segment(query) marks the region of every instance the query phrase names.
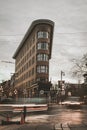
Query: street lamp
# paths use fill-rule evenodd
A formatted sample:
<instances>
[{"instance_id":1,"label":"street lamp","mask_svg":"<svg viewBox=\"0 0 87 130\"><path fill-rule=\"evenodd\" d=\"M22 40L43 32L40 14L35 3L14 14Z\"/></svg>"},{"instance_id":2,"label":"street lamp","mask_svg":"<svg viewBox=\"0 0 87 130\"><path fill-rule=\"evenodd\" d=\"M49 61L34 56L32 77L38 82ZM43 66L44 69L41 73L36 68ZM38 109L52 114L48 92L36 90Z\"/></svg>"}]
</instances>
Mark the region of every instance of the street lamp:
<instances>
[{"instance_id":1,"label":"street lamp","mask_svg":"<svg viewBox=\"0 0 87 130\"><path fill-rule=\"evenodd\" d=\"M65 72L61 71L61 83L62 81L62 77L65 76Z\"/></svg>"},{"instance_id":2,"label":"street lamp","mask_svg":"<svg viewBox=\"0 0 87 130\"><path fill-rule=\"evenodd\" d=\"M62 79L64 75L65 77L65 72L61 71L61 87L62 89L63 80Z\"/></svg>"}]
</instances>

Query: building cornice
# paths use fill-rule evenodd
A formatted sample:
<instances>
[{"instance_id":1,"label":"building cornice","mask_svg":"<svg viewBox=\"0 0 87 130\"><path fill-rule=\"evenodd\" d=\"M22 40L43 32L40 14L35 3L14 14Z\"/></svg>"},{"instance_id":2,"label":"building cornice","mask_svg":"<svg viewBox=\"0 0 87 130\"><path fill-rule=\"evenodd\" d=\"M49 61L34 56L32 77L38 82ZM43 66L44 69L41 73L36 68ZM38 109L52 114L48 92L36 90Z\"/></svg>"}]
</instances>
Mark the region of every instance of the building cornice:
<instances>
[{"instance_id":1,"label":"building cornice","mask_svg":"<svg viewBox=\"0 0 87 130\"><path fill-rule=\"evenodd\" d=\"M53 33L54 27L54 22L50 20L46 19L41 19L33 21L31 25L25 35L17 49L13 56L14 60L18 54L20 50L24 44L26 40L36 25L41 24L47 24L51 26L52 26L51 35L51 48L50 53L52 49Z\"/></svg>"}]
</instances>

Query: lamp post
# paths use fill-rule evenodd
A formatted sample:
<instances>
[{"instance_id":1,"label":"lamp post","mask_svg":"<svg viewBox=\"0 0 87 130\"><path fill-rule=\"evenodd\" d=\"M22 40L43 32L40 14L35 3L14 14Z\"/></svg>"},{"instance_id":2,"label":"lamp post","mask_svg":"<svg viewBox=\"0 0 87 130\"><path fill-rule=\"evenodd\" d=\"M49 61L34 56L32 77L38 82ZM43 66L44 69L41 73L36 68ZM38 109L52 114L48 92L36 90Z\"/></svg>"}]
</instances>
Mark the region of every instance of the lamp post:
<instances>
[{"instance_id":1,"label":"lamp post","mask_svg":"<svg viewBox=\"0 0 87 130\"><path fill-rule=\"evenodd\" d=\"M62 79L64 75L65 77L65 72L61 71L61 91L60 98L61 102L62 102L65 95L65 88L64 81Z\"/></svg>"},{"instance_id":2,"label":"lamp post","mask_svg":"<svg viewBox=\"0 0 87 130\"><path fill-rule=\"evenodd\" d=\"M64 75L65 77L65 72L61 71L61 89L62 87L63 80L62 79Z\"/></svg>"}]
</instances>

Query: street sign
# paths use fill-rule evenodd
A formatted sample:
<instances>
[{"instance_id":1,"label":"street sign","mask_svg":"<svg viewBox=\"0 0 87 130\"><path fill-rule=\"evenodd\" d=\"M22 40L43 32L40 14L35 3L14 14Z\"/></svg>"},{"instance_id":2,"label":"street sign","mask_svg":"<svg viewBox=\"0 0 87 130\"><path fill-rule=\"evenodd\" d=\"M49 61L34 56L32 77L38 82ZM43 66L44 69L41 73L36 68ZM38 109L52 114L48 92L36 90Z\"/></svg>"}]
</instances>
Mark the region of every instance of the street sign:
<instances>
[{"instance_id":1,"label":"street sign","mask_svg":"<svg viewBox=\"0 0 87 130\"><path fill-rule=\"evenodd\" d=\"M40 90L40 94L44 94L44 90Z\"/></svg>"},{"instance_id":2,"label":"street sign","mask_svg":"<svg viewBox=\"0 0 87 130\"><path fill-rule=\"evenodd\" d=\"M68 92L68 96L71 96L71 92Z\"/></svg>"},{"instance_id":3,"label":"street sign","mask_svg":"<svg viewBox=\"0 0 87 130\"><path fill-rule=\"evenodd\" d=\"M62 90L61 93L61 95L65 95L65 90Z\"/></svg>"}]
</instances>

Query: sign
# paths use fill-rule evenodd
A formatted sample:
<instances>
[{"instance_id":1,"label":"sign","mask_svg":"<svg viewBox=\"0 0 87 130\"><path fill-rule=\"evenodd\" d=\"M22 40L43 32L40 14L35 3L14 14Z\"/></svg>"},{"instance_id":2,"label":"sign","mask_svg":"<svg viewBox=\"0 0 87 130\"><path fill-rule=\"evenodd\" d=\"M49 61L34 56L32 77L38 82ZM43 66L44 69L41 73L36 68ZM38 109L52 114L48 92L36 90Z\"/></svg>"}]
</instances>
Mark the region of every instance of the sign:
<instances>
[{"instance_id":1,"label":"sign","mask_svg":"<svg viewBox=\"0 0 87 130\"><path fill-rule=\"evenodd\" d=\"M68 96L71 96L71 92L68 92Z\"/></svg>"},{"instance_id":2,"label":"sign","mask_svg":"<svg viewBox=\"0 0 87 130\"><path fill-rule=\"evenodd\" d=\"M61 95L65 95L65 90L62 90L61 93Z\"/></svg>"},{"instance_id":3,"label":"sign","mask_svg":"<svg viewBox=\"0 0 87 130\"><path fill-rule=\"evenodd\" d=\"M44 94L44 90L40 90L40 94Z\"/></svg>"}]
</instances>

